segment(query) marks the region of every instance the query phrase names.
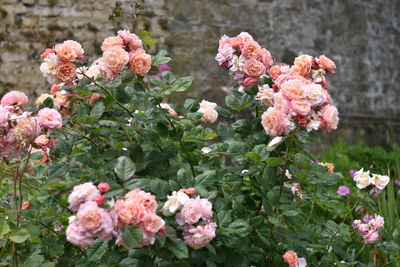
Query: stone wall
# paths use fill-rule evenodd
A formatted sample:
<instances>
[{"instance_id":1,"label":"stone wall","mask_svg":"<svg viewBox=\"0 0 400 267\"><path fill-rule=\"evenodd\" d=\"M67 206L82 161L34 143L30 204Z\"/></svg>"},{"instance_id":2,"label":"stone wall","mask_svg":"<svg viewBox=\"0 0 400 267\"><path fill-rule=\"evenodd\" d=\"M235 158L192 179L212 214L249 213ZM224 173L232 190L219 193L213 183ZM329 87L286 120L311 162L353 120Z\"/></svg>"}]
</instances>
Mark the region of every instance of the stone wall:
<instances>
[{"instance_id":1,"label":"stone wall","mask_svg":"<svg viewBox=\"0 0 400 267\"><path fill-rule=\"evenodd\" d=\"M220 69L214 59L219 37L224 34L235 35L242 31L247 31L279 61L290 63L300 52L314 55L325 54L336 62L338 69L335 75L329 76L330 89L340 111L342 122L339 130L329 135L330 139L342 136L351 141L362 138L368 142L388 142L395 137L399 143L400 105L400 55L399 51L400 37L400 0L333 0L329 1L319 0L211 0L143 0L145 19L141 26L150 31L158 43L155 49L167 48L173 56L172 69L179 75L194 75L197 79L188 94L194 97L205 98L222 104L233 83L226 71ZM1 0L0 13L0 88L3 92L12 89L24 90L34 95L49 89L39 71L39 55L45 48L65 39L74 39L83 44L87 55L93 55L89 62L98 56L100 42L113 31L114 27L108 20L114 1L105 0ZM122 1L124 10L129 12L132 1ZM170 100L179 102L183 94Z\"/></svg>"}]
</instances>

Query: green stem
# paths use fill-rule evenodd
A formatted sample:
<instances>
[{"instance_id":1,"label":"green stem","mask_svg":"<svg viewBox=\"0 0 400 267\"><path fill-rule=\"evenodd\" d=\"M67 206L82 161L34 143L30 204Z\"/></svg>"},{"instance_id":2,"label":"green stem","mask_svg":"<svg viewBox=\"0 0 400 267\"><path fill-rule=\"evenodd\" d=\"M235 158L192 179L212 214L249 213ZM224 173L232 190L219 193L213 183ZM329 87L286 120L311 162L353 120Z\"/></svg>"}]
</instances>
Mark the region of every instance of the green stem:
<instances>
[{"instance_id":1,"label":"green stem","mask_svg":"<svg viewBox=\"0 0 400 267\"><path fill-rule=\"evenodd\" d=\"M384 264L383 267L386 266L390 265L391 264L400 260L400 257L397 258Z\"/></svg>"},{"instance_id":2,"label":"green stem","mask_svg":"<svg viewBox=\"0 0 400 267\"><path fill-rule=\"evenodd\" d=\"M315 205L316 196L319 189L319 185L318 185L314 193L314 194L311 207L307 220L305 226L307 226L311 218L312 213Z\"/></svg>"}]
</instances>

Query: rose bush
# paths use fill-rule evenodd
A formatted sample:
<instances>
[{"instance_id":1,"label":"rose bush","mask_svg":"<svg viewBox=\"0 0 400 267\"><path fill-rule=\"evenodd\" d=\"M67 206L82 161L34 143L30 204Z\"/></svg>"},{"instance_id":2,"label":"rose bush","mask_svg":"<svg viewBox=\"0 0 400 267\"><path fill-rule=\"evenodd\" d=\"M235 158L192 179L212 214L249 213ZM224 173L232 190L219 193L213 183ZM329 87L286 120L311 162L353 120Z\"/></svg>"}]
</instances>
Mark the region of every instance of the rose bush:
<instances>
[{"instance_id":1,"label":"rose bush","mask_svg":"<svg viewBox=\"0 0 400 267\"><path fill-rule=\"evenodd\" d=\"M205 266L367 266L379 265L395 266L399 251L398 211L393 206L391 216L383 217L382 201L393 201L394 196L389 177L360 170L351 177L334 171L334 163L323 163L305 150L304 145L312 141L316 130L321 129L327 132L337 128L339 119L337 110L327 90L326 74L332 73L336 67L333 61L324 56L299 55L292 65L274 64L272 56L246 32L232 38L225 36L221 38L216 59L221 67L228 69L239 85L225 98L227 109L205 100L186 99L182 105L167 104L165 99L171 94L187 90L193 80L189 77L178 78L163 66L171 60L163 50L153 57L146 52L147 44L136 35L125 30L105 39L102 45L103 56L88 66L81 65L84 52L80 44L68 40L43 52L41 70L52 86L49 94L39 97L36 109L25 116L19 108L28 102L24 94L12 92L2 98L0 120L2 161L7 164L1 166L2 218L0 225L0 256L5 265L52 266ZM375 216L367 222L361 222L360 207ZM38 124L44 135L32 130L36 111ZM30 155L34 148L46 153L36 158ZM238 119L237 113L252 114L250 119ZM336 193L342 180L353 187L342 188ZM371 191L358 189L370 186Z\"/></svg>"}]
</instances>

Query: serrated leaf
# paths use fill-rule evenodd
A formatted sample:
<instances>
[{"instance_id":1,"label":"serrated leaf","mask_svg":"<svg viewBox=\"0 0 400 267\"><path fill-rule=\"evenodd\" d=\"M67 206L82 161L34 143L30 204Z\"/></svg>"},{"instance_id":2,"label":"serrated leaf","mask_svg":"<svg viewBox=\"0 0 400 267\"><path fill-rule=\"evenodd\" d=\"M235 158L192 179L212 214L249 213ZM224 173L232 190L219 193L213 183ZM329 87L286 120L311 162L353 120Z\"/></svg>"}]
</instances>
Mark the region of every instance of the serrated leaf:
<instances>
[{"instance_id":1,"label":"serrated leaf","mask_svg":"<svg viewBox=\"0 0 400 267\"><path fill-rule=\"evenodd\" d=\"M0 237L1 237L6 234L9 233L10 229L8 224L7 223L7 222L2 219L2 221L0 221Z\"/></svg>"},{"instance_id":2,"label":"serrated leaf","mask_svg":"<svg viewBox=\"0 0 400 267\"><path fill-rule=\"evenodd\" d=\"M274 167L279 166L284 164L284 160L283 160L279 158L273 157L271 157L266 159L266 162L269 167Z\"/></svg>"},{"instance_id":3,"label":"serrated leaf","mask_svg":"<svg viewBox=\"0 0 400 267\"><path fill-rule=\"evenodd\" d=\"M104 241L100 239L96 239L90 247L88 248L87 253L87 257L89 262L96 262L102 259L106 252L108 247L108 241Z\"/></svg>"},{"instance_id":4,"label":"serrated leaf","mask_svg":"<svg viewBox=\"0 0 400 267\"><path fill-rule=\"evenodd\" d=\"M296 135L299 141L303 143L307 143L311 142L311 137L309 133L306 131L302 130L298 132L297 131Z\"/></svg>"},{"instance_id":5,"label":"serrated leaf","mask_svg":"<svg viewBox=\"0 0 400 267\"><path fill-rule=\"evenodd\" d=\"M181 92L186 90L189 88L193 81L193 77L189 76L185 77L180 78L173 83L170 89L170 91L176 92L174 91Z\"/></svg>"},{"instance_id":6,"label":"serrated leaf","mask_svg":"<svg viewBox=\"0 0 400 267\"><path fill-rule=\"evenodd\" d=\"M233 118L233 116L232 112L219 106L218 105L215 109L218 113L221 116L227 118Z\"/></svg>"},{"instance_id":7,"label":"serrated leaf","mask_svg":"<svg viewBox=\"0 0 400 267\"><path fill-rule=\"evenodd\" d=\"M118 158L117 163L114 169L115 174L116 173L118 177L124 180L126 180L132 177L134 174L136 170L136 166L135 165L129 157L125 156L122 156Z\"/></svg>"},{"instance_id":8,"label":"serrated leaf","mask_svg":"<svg viewBox=\"0 0 400 267\"><path fill-rule=\"evenodd\" d=\"M134 248L139 247L139 246L142 242L143 238L143 234L139 227L135 226L127 226L124 228L123 235L123 239L126 244L131 248Z\"/></svg>"},{"instance_id":9,"label":"serrated leaf","mask_svg":"<svg viewBox=\"0 0 400 267\"><path fill-rule=\"evenodd\" d=\"M150 183L151 191L157 196L162 198L167 196L169 193L169 187L168 182L165 181L160 179L154 179L150 181Z\"/></svg>"},{"instance_id":10,"label":"serrated leaf","mask_svg":"<svg viewBox=\"0 0 400 267\"><path fill-rule=\"evenodd\" d=\"M52 178L55 177L59 177L66 176L64 175L68 172L68 168L69 168L66 164L62 163L53 163L49 168L48 172L48 176Z\"/></svg>"},{"instance_id":11,"label":"serrated leaf","mask_svg":"<svg viewBox=\"0 0 400 267\"><path fill-rule=\"evenodd\" d=\"M168 242L166 246L168 250L170 250L178 259L182 259L190 257L189 256L189 254L188 249L186 245L182 240L178 239L174 242Z\"/></svg>"},{"instance_id":12,"label":"serrated leaf","mask_svg":"<svg viewBox=\"0 0 400 267\"><path fill-rule=\"evenodd\" d=\"M234 133L232 129L227 123L223 122L221 122L220 124L219 122L217 129L217 133L220 138L224 140L228 140L233 138L234 134Z\"/></svg>"},{"instance_id":13,"label":"serrated leaf","mask_svg":"<svg viewBox=\"0 0 400 267\"><path fill-rule=\"evenodd\" d=\"M193 99L186 99L184 104L184 108L186 112L196 112L199 108L199 104L197 100Z\"/></svg>"},{"instance_id":14,"label":"serrated leaf","mask_svg":"<svg viewBox=\"0 0 400 267\"><path fill-rule=\"evenodd\" d=\"M137 259L129 257L126 258L119 262L118 267L127 267L138 266L138 262L139 263Z\"/></svg>"},{"instance_id":15,"label":"serrated leaf","mask_svg":"<svg viewBox=\"0 0 400 267\"><path fill-rule=\"evenodd\" d=\"M102 116L105 110L105 106L104 106L103 102L99 101L101 102L97 102L93 107L90 113L90 116L92 116L98 119Z\"/></svg>"},{"instance_id":16,"label":"serrated leaf","mask_svg":"<svg viewBox=\"0 0 400 267\"><path fill-rule=\"evenodd\" d=\"M30 235L27 229L25 228L18 228L20 229L15 229L10 233L9 238L12 241L16 243L22 243L27 240L30 236Z\"/></svg>"}]
</instances>

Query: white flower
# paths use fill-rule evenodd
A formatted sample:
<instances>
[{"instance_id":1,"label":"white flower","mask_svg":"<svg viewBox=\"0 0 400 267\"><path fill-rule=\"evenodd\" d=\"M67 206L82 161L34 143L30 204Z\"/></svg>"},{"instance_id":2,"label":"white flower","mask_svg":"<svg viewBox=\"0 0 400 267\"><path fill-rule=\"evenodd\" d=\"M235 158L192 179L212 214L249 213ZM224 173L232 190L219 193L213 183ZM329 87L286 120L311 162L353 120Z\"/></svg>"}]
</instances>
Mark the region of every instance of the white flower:
<instances>
[{"instance_id":1,"label":"white flower","mask_svg":"<svg viewBox=\"0 0 400 267\"><path fill-rule=\"evenodd\" d=\"M49 83L54 83L56 80L55 71L58 65L59 58L58 57L55 53L50 53L43 61L43 62L40 66L40 70L44 76L45 77L46 77Z\"/></svg>"},{"instance_id":2,"label":"white flower","mask_svg":"<svg viewBox=\"0 0 400 267\"><path fill-rule=\"evenodd\" d=\"M242 176L243 175L249 172L249 170L245 169L241 171Z\"/></svg>"},{"instance_id":3,"label":"white flower","mask_svg":"<svg viewBox=\"0 0 400 267\"><path fill-rule=\"evenodd\" d=\"M215 60L217 60L219 64L220 65L221 65L225 62L228 61L228 62L232 59L234 51L235 51L229 44L225 44L223 47L218 49L218 53L215 58ZM228 63L229 66L232 65Z\"/></svg>"},{"instance_id":4,"label":"white flower","mask_svg":"<svg viewBox=\"0 0 400 267\"><path fill-rule=\"evenodd\" d=\"M371 183L375 185L378 189L382 190L386 187L390 180L391 179L387 176L375 174L372 174L372 176Z\"/></svg>"},{"instance_id":5,"label":"white flower","mask_svg":"<svg viewBox=\"0 0 400 267\"><path fill-rule=\"evenodd\" d=\"M356 185L359 189L363 189L369 186L371 183L370 171L364 172L363 167L362 169L356 172L353 179L356 183Z\"/></svg>"},{"instance_id":6,"label":"white flower","mask_svg":"<svg viewBox=\"0 0 400 267\"><path fill-rule=\"evenodd\" d=\"M259 87L259 91L256 96L255 99L259 101L264 105L269 106L273 106L273 101L275 92L274 91L272 88L270 88L268 84L266 84L261 87Z\"/></svg>"},{"instance_id":7,"label":"white flower","mask_svg":"<svg viewBox=\"0 0 400 267\"><path fill-rule=\"evenodd\" d=\"M184 190L179 190L178 192L174 191L173 191L172 195L167 197L168 199L165 203L162 209L163 210L169 210L169 212L174 213L179 209L189 200L189 196L182 191Z\"/></svg>"},{"instance_id":8,"label":"white flower","mask_svg":"<svg viewBox=\"0 0 400 267\"><path fill-rule=\"evenodd\" d=\"M285 176L289 179L293 178L292 177L292 174L290 174L289 170L286 170L285 172Z\"/></svg>"},{"instance_id":9,"label":"white flower","mask_svg":"<svg viewBox=\"0 0 400 267\"><path fill-rule=\"evenodd\" d=\"M202 100L202 102L200 102L200 107L198 111L198 112L203 113L202 120L203 122L208 123L206 122L213 123L216 121L218 117L218 113L215 109L217 105L216 103L207 101L206 100Z\"/></svg>"},{"instance_id":10,"label":"white flower","mask_svg":"<svg viewBox=\"0 0 400 267\"><path fill-rule=\"evenodd\" d=\"M309 123L306 125L306 129L308 133L309 132L313 130L317 131L320 128L321 124L319 120L313 120L311 119Z\"/></svg>"},{"instance_id":11,"label":"white flower","mask_svg":"<svg viewBox=\"0 0 400 267\"><path fill-rule=\"evenodd\" d=\"M306 267L307 265L306 259L304 258L298 258L298 262L296 266L297 267Z\"/></svg>"},{"instance_id":12,"label":"white flower","mask_svg":"<svg viewBox=\"0 0 400 267\"><path fill-rule=\"evenodd\" d=\"M274 137L268 144L267 147L267 151L269 152L274 150L279 144L283 142L285 138L280 136L276 136L278 137Z\"/></svg>"},{"instance_id":13,"label":"white flower","mask_svg":"<svg viewBox=\"0 0 400 267\"><path fill-rule=\"evenodd\" d=\"M243 67L245 63L245 58L242 56L239 57L235 56L232 59L233 61L229 70L231 72L243 71Z\"/></svg>"},{"instance_id":14,"label":"white flower","mask_svg":"<svg viewBox=\"0 0 400 267\"><path fill-rule=\"evenodd\" d=\"M203 154L207 154L211 152L213 152L211 151L213 150L208 147L203 147L201 150Z\"/></svg>"}]
</instances>

